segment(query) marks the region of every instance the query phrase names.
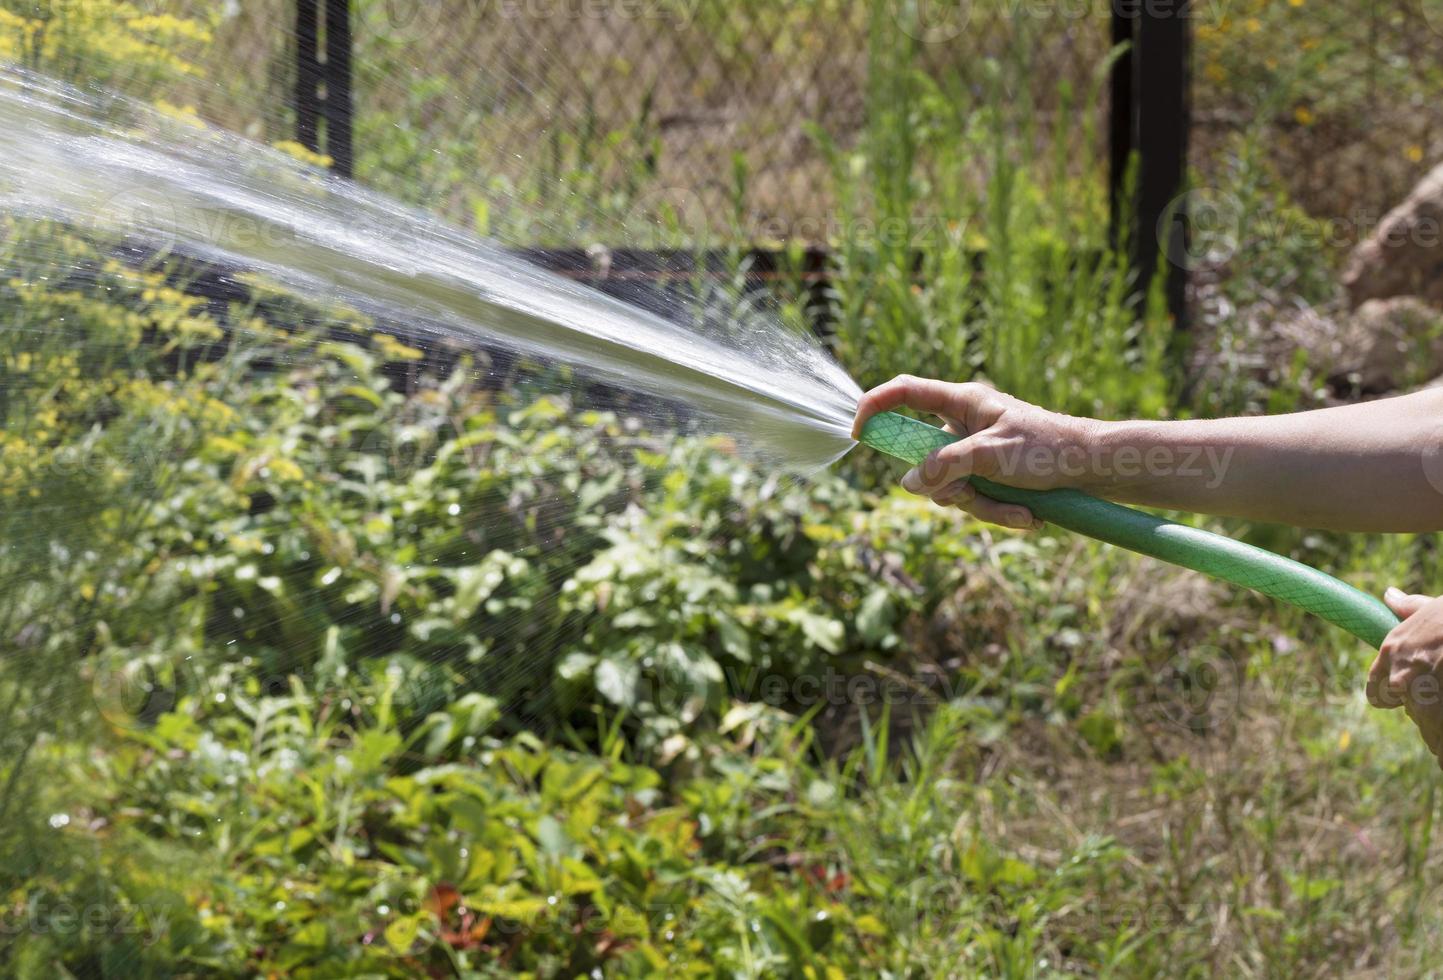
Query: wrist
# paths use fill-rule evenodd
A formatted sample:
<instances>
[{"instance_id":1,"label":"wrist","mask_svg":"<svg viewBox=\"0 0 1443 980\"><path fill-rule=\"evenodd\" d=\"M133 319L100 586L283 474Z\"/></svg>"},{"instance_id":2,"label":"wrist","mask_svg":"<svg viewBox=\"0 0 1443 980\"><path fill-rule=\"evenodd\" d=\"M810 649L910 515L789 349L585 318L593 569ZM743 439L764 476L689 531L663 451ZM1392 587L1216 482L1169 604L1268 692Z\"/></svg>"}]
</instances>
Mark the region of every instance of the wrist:
<instances>
[{"instance_id":1,"label":"wrist","mask_svg":"<svg viewBox=\"0 0 1443 980\"><path fill-rule=\"evenodd\" d=\"M1081 447L1084 466L1069 468L1069 486L1092 495L1105 497L1134 496L1148 484L1162 443L1153 423L1128 421L1118 422L1084 418L1073 419L1068 443Z\"/></svg>"}]
</instances>

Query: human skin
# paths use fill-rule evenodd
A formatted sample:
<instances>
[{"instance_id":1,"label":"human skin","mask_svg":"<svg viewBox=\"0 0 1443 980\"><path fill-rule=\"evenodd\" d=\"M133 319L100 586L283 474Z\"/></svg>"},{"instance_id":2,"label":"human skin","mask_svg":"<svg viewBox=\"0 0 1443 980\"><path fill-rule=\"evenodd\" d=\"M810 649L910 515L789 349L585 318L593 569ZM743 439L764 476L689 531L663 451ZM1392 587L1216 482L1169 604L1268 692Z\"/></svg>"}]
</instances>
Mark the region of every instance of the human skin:
<instances>
[{"instance_id":1,"label":"human skin","mask_svg":"<svg viewBox=\"0 0 1443 980\"><path fill-rule=\"evenodd\" d=\"M1118 502L1314 528L1359 532L1426 532L1443 530L1443 388L1359 404L1277 416L1198 420L1109 422L1054 413L977 383L951 383L903 375L867 393L859 404L853 437L872 414L902 408L936 415L961 439L936 451L902 478L903 488L990 522L1024 530L1041 526L1027 509L980 496L969 481L972 475L1025 489L1073 488ZM1404 621L1389 635L1368 674L1369 703L1381 708L1404 707L1443 768L1443 600L1390 589L1384 600Z\"/></svg>"}]
</instances>

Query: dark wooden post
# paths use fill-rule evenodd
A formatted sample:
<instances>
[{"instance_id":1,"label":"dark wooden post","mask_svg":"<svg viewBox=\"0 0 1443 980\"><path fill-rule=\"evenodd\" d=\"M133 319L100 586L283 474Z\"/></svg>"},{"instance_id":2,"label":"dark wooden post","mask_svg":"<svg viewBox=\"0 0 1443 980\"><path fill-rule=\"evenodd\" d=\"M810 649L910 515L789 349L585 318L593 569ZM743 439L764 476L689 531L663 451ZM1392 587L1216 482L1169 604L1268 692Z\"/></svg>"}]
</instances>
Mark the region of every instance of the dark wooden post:
<instances>
[{"instance_id":1,"label":"dark wooden post","mask_svg":"<svg viewBox=\"0 0 1443 980\"><path fill-rule=\"evenodd\" d=\"M1142 0L1136 3L1133 64L1134 144L1138 151L1138 179L1135 220L1134 263L1139 275L1139 285L1145 288L1151 281L1160 259L1167 263L1166 288L1168 307L1178 328L1186 328L1186 202L1180 198L1186 186L1190 112L1190 7L1187 0Z\"/></svg>"},{"instance_id":2,"label":"dark wooden post","mask_svg":"<svg viewBox=\"0 0 1443 980\"><path fill-rule=\"evenodd\" d=\"M349 0L325 0L323 8L319 0L297 0L296 12L297 66L295 105L298 142L314 152L324 152L332 158L332 169L338 175L351 178L354 166L352 72L352 37ZM323 147L320 122L323 118L325 122ZM324 41L324 58L322 54L322 37Z\"/></svg>"}]
</instances>

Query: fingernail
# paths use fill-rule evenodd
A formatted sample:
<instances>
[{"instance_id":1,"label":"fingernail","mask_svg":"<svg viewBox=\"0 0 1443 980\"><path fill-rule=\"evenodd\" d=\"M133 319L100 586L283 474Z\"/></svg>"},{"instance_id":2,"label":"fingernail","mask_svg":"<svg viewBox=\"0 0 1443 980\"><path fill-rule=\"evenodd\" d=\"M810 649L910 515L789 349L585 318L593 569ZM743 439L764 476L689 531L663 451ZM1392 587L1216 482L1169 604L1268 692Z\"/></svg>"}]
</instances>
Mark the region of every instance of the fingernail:
<instances>
[{"instance_id":1,"label":"fingernail","mask_svg":"<svg viewBox=\"0 0 1443 980\"><path fill-rule=\"evenodd\" d=\"M1032 520L1029 515L1021 511L1009 511L1006 516L1007 526L1017 529L1029 529L1032 524Z\"/></svg>"},{"instance_id":2,"label":"fingernail","mask_svg":"<svg viewBox=\"0 0 1443 980\"><path fill-rule=\"evenodd\" d=\"M921 486L921 477L917 468L910 470L902 477L901 482L902 487L909 492L914 493L919 493Z\"/></svg>"},{"instance_id":3,"label":"fingernail","mask_svg":"<svg viewBox=\"0 0 1443 980\"><path fill-rule=\"evenodd\" d=\"M1405 598L1405 593L1403 593L1401 589L1394 587L1389 587L1385 593L1385 599L1396 600Z\"/></svg>"},{"instance_id":4,"label":"fingernail","mask_svg":"<svg viewBox=\"0 0 1443 980\"><path fill-rule=\"evenodd\" d=\"M1035 519L1032 523L1032 530L1037 531L1043 530L1046 526L1046 522L1040 519Z\"/></svg>"}]
</instances>

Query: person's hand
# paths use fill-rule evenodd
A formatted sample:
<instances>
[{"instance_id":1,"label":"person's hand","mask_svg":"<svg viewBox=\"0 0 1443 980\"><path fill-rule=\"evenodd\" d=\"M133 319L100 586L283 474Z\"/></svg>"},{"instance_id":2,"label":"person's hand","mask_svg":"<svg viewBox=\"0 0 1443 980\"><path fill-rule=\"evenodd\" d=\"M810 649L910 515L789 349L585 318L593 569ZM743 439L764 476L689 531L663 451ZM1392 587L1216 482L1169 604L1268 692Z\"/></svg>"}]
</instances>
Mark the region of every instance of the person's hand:
<instances>
[{"instance_id":1,"label":"person's hand","mask_svg":"<svg viewBox=\"0 0 1443 980\"><path fill-rule=\"evenodd\" d=\"M978 383L956 384L901 375L866 394L860 401L853 431L854 439L872 415L900 407L936 414L946 423L946 429L965 438L939 449L902 478L902 486L909 491L930 498L941 506L954 506L987 521L1016 529L1035 529L1042 525L1027 508L1003 503L978 494L969 479L978 476L1021 489L1052 489L1065 486L1084 487L1089 466L1093 422L1050 412Z\"/></svg>"},{"instance_id":2,"label":"person's hand","mask_svg":"<svg viewBox=\"0 0 1443 980\"><path fill-rule=\"evenodd\" d=\"M1403 707L1420 732L1427 746L1443 769L1443 694L1440 690L1440 678L1443 674L1443 598L1406 594L1397 589L1389 589L1384 598L1387 604L1403 621L1386 639L1369 672L1367 686L1368 700L1373 706L1388 709Z\"/></svg>"}]
</instances>

